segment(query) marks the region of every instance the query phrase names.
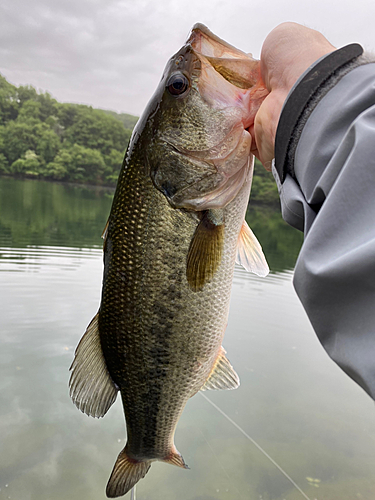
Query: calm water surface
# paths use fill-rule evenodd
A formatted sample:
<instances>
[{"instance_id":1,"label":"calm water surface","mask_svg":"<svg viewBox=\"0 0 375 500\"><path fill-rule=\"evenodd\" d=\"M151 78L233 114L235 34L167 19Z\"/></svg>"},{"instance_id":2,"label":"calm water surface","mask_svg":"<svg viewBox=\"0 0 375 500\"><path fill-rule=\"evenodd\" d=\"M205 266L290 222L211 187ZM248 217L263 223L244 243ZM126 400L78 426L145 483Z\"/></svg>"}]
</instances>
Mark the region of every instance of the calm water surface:
<instances>
[{"instance_id":1,"label":"calm water surface","mask_svg":"<svg viewBox=\"0 0 375 500\"><path fill-rule=\"evenodd\" d=\"M265 279L260 279L237 268L235 272L229 321L224 344L230 360L242 379L239 390L204 393L225 415L198 394L189 401L177 428L176 445L191 469L185 470L159 463L154 463L145 479L137 484L137 500L296 500L305 498L323 500L373 500L375 496L375 406L368 396L333 364L320 346L292 287L292 271L301 241L300 235L281 221L278 213L259 208L249 210L248 220L262 244L273 272ZM122 407L119 398L104 419L91 419L74 408L68 394L69 368L77 342L97 310L101 291L102 270L101 233L110 209L111 192L49 183L0 178L0 294L1 320L0 341L0 500L104 500L106 483L118 453L124 445L125 431ZM255 445L247 436L256 441L303 491L304 496Z\"/></svg>"}]
</instances>

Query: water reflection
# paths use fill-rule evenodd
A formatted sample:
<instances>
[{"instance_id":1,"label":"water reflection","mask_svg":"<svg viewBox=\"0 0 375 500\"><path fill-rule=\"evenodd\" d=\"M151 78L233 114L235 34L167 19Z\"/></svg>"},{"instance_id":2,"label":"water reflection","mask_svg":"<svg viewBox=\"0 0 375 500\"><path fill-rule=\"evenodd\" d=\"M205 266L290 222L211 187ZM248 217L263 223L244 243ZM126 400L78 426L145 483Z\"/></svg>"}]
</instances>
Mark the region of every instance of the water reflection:
<instances>
[{"instance_id":1,"label":"water reflection","mask_svg":"<svg viewBox=\"0 0 375 500\"><path fill-rule=\"evenodd\" d=\"M52 183L44 181L20 180L9 178L0 178L0 241L2 245L17 248L33 245L39 246L84 247L101 246L102 242L100 237L106 223L112 201L113 190ZM278 212L267 207L250 207L246 219L262 245L271 269L275 272L293 268L302 240L302 234L294 230L283 222Z\"/></svg>"},{"instance_id":2,"label":"water reflection","mask_svg":"<svg viewBox=\"0 0 375 500\"><path fill-rule=\"evenodd\" d=\"M76 344L99 305L102 275L101 231L105 224L111 201L107 194L61 185L0 178L0 303L2 308L0 338L0 499L47 500L105 500L104 489L117 454L124 446L125 430L120 400L101 420L86 417L73 406L68 395L68 371ZM249 222L261 241L273 273L266 279L260 279L236 267L229 320L224 344L230 359L241 379L241 387L234 391L204 393L270 455L302 489L311 500L346 500L375 498L375 415L373 402L328 359L318 342L294 293L291 282L293 264L301 239L274 214L259 208L248 212ZM234 500L297 500L304 497L267 458L233 425L199 395L190 400L177 428L176 444L190 467L188 471L156 462L137 489L137 500Z\"/></svg>"},{"instance_id":3,"label":"water reflection","mask_svg":"<svg viewBox=\"0 0 375 500\"><path fill-rule=\"evenodd\" d=\"M101 233L104 228L110 209L113 191L104 189L77 186L30 180L18 180L10 178L0 178L0 240L2 245L12 247L21 247L32 245L79 247L89 247L93 245L101 245Z\"/></svg>"},{"instance_id":4,"label":"water reflection","mask_svg":"<svg viewBox=\"0 0 375 500\"><path fill-rule=\"evenodd\" d=\"M258 206L253 206L250 204L247 212L246 219L262 246L271 270L274 272L279 272L288 269L293 269L303 240L302 233L293 229L284 222L280 216L280 212L270 207Z\"/></svg>"},{"instance_id":5,"label":"water reflection","mask_svg":"<svg viewBox=\"0 0 375 500\"><path fill-rule=\"evenodd\" d=\"M245 289L253 290L257 285L261 288L264 284L264 278L258 276L247 272L243 267L236 264L234 272L233 280L236 285L241 286ZM281 281L290 281L293 276L293 269L288 269L281 272L279 271L273 271L271 267L270 273L267 277L267 282L277 284Z\"/></svg>"},{"instance_id":6,"label":"water reflection","mask_svg":"<svg viewBox=\"0 0 375 500\"><path fill-rule=\"evenodd\" d=\"M60 247L28 246L24 248L18 248L0 247L0 259L1 265L0 272L50 272L51 268L58 268L66 271L73 270L80 266L87 259L97 258L102 256L102 249L98 248L84 249L80 248L78 249L66 247Z\"/></svg>"}]
</instances>

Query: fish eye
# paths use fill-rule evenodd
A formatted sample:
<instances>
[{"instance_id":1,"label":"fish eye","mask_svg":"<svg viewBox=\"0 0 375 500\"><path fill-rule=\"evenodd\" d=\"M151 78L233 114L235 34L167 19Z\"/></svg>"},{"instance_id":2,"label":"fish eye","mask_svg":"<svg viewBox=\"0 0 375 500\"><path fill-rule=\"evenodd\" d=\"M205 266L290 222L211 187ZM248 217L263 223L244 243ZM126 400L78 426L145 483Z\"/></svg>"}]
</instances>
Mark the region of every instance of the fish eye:
<instances>
[{"instance_id":1,"label":"fish eye","mask_svg":"<svg viewBox=\"0 0 375 500\"><path fill-rule=\"evenodd\" d=\"M188 90L189 86L189 81L187 77L183 74L181 73L174 73L169 79L167 83L167 88L170 94L174 96L180 96L186 92Z\"/></svg>"}]
</instances>

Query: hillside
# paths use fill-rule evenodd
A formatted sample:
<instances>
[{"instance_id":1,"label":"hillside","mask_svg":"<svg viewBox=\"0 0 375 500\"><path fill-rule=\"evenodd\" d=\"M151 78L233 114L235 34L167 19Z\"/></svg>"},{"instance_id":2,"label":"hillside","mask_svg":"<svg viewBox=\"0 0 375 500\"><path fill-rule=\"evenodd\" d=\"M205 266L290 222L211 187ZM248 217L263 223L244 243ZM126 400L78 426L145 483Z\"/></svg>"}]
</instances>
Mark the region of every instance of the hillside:
<instances>
[{"instance_id":1,"label":"hillside","mask_svg":"<svg viewBox=\"0 0 375 500\"><path fill-rule=\"evenodd\" d=\"M33 86L13 86L0 74L0 174L5 175L91 184L114 186L117 180L124 154L130 138L132 130L138 118L124 113L119 114L112 111L96 109L83 105L60 103L47 92L37 92ZM278 203L277 190L272 176L259 164L255 169L252 193L252 203Z\"/></svg>"},{"instance_id":2,"label":"hillside","mask_svg":"<svg viewBox=\"0 0 375 500\"><path fill-rule=\"evenodd\" d=\"M0 76L0 173L21 177L24 176L37 178L95 184L115 185L129 139L131 135L131 128L125 128L123 121L124 116L82 105L60 103L51 97L49 93L39 93L31 86L12 86L4 77ZM137 119L131 116L133 126Z\"/></svg>"}]
</instances>

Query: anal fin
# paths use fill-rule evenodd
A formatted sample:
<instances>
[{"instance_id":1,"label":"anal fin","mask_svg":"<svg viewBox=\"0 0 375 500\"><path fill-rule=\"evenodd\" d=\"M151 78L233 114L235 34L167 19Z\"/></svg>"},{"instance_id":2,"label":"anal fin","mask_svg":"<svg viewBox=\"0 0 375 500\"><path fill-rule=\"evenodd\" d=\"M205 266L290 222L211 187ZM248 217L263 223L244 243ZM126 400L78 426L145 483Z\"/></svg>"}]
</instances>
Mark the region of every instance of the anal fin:
<instances>
[{"instance_id":1,"label":"anal fin","mask_svg":"<svg viewBox=\"0 0 375 500\"><path fill-rule=\"evenodd\" d=\"M236 263L242 265L246 270L255 274L261 277L267 276L269 272L269 268L265 257L263 253L262 248L253 232L251 230L245 220L243 222L238 241L237 248Z\"/></svg>"},{"instance_id":2,"label":"anal fin","mask_svg":"<svg viewBox=\"0 0 375 500\"><path fill-rule=\"evenodd\" d=\"M205 383L200 390L204 391L207 390L222 390L235 389L240 386L240 381L238 376L229 361L225 356L226 352L222 346L220 352L209 376Z\"/></svg>"},{"instance_id":3,"label":"anal fin","mask_svg":"<svg viewBox=\"0 0 375 500\"><path fill-rule=\"evenodd\" d=\"M98 318L99 314L98 312L87 328L75 351L75 356L70 369L72 373L69 381L70 395L77 408L88 415L95 417L103 417L116 399L118 390L108 371L100 343L98 324Z\"/></svg>"},{"instance_id":4,"label":"anal fin","mask_svg":"<svg viewBox=\"0 0 375 500\"><path fill-rule=\"evenodd\" d=\"M163 459L163 462L171 464L182 468L189 469L189 468L186 464L182 456L178 451L174 445L173 446L171 452L168 456Z\"/></svg>"}]
</instances>

